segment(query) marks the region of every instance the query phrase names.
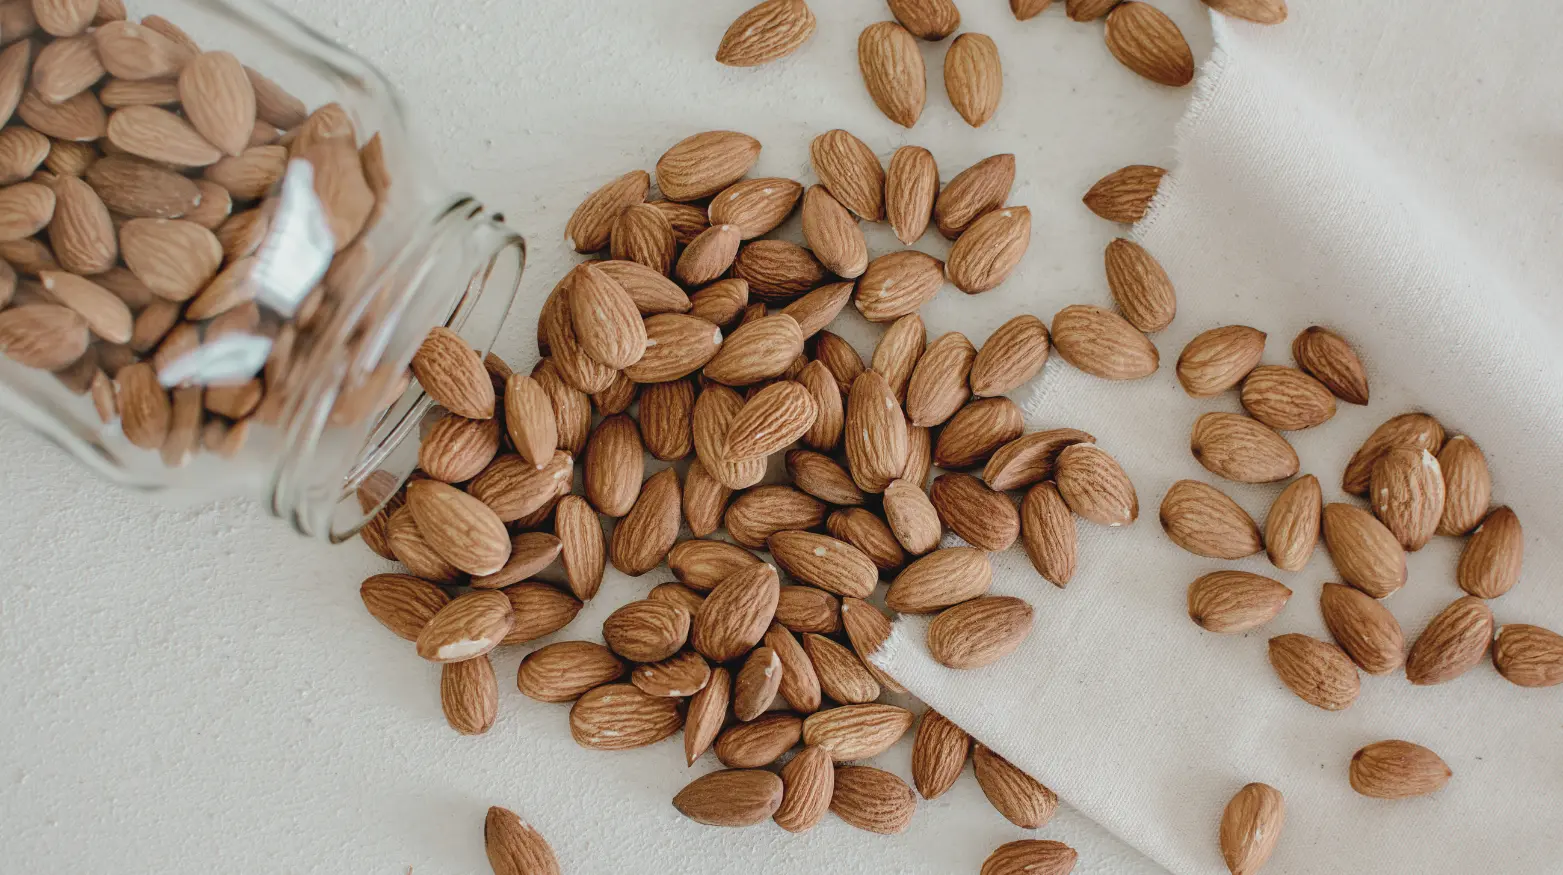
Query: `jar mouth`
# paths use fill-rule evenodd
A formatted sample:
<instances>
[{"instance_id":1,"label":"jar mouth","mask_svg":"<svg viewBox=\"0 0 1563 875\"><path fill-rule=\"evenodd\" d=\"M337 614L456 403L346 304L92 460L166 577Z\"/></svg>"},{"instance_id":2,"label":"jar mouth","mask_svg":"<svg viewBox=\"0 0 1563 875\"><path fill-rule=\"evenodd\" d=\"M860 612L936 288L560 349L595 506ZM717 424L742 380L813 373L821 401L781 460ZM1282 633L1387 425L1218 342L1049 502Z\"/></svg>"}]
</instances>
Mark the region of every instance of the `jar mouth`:
<instances>
[{"instance_id":1,"label":"jar mouth","mask_svg":"<svg viewBox=\"0 0 1563 875\"><path fill-rule=\"evenodd\" d=\"M377 417L356 428L333 427L331 420L345 387L374 379L376 374L403 375L429 329L444 324L482 355L490 349L517 295L526 259L525 241L474 198L463 196L451 203L432 224L422 239L368 282L365 302L380 298L388 309L374 335L363 338L356 357L341 356L340 367L322 369L323 390L310 394L316 401L292 418L289 461L278 474L273 493L273 510L305 535L340 542L353 536L397 491L418 465L418 440L423 424L434 414L434 402L414 381ZM359 489L373 477L373 488Z\"/></svg>"}]
</instances>

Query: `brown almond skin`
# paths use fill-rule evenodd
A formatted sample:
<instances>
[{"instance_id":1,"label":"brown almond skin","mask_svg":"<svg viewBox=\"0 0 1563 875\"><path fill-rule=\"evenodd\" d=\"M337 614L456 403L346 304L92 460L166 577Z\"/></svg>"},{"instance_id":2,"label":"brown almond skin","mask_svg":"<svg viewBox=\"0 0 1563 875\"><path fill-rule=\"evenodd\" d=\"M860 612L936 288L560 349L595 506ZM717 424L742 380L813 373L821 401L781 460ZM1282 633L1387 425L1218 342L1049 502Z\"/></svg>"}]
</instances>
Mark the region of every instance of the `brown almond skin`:
<instances>
[{"instance_id":1,"label":"brown almond skin","mask_svg":"<svg viewBox=\"0 0 1563 875\"><path fill-rule=\"evenodd\" d=\"M1292 350L1294 358L1302 369L1320 381L1337 397L1351 404L1364 405L1369 404L1369 385L1362 363L1351 345L1337 334L1320 326L1309 326L1293 340Z\"/></svg>"},{"instance_id":2,"label":"brown almond skin","mask_svg":"<svg viewBox=\"0 0 1563 875\"><path fill-rule=\"evenodd\" d=\"M757 824L771 817L781 805L783 794L783 781L768 771L743 769L712 772L693 781L674 797L673 805L689 819L710 826L739 827Z\"/></svg>"},{"instance_id":3,"label":"brown almond skin","mask_svg":"<svg viewBox=\"0 0 1563 875\"><path fill-rule=\"evenodd\" d=\"M1456 600L1430 622L1416 641L1406 659L1406 677L1415 685L1435 685L1453 680L1478 663L1486 656L1493 637L1494 619L1485 602L1475 597L1467 596Z\"/></svg>"},{"instance_id":4,"label":"brown almond skin","mask_svg":"<svg viewBox=\"0 0 1563 875\"><path fill-rule=\"evenodd\" d=\"M1298 369L1269 365L1262 365L1253 369L1244 380L1240 398L1245 410L1256 419L1278 430L1302 430L1320 425L1332 418L1336 411L1335 398L1321 382Z\"/></svg>"},{"instance_id":5,"label":"brown almond skin","mask_svg":"<svg viewBox=\"0 0 1563 875\"><path fill-rule=\"evenodd\" d=\"M1406 558L1401 546L1392 533L1368 512L1356 506L1343 503L1330 503L1323 510L1323 533L1326 546L1339 574L1345 582L1376 598L1383 598L1403 587L1407 578Z\"/></svg>"},{"instance_id":6,"label":"brown almond skin","mask_svg":"<svg viewBox=\"0 0 1563 875\"><path fill-rule=\"evenodd\" d=\"M385 627L404 640L416 642L423 628L434 615L450 601L450 597L441 589L433 584L407 574L377 574L365 579L360 586L360 595L369 613Z\"/></svg>"},{"instance_id":7,"label":"brown almond skin","mask_svg":"<svg viewBox=\"0 0 1563 875\"><path fill-rule=\"evenodd\" d=\"M933 459L935 465L948 469L970 468L983 463L998 449L1021 435L1024 429L1023 417L1017 405L1006 396L980 399L970 402L945 424L935 447Z\"/></svg>"},{"instance_id":8,"label":"brown almond skin","mask_svg":"<svg viewBox=\"0 0 1563 875\"><path fill-rule=\"evenodd\" d=\"M739 16L729 27L722 39L715 56L718 62L728 66L751 67L762 65L789 55L810 38L816 26L814 15L803 0L766 0Z\"/></svg>"},{"instance_id":9,"label":"brown almond skin","mask_svg":"<svg viewBox=\"0 0 1563 875\"><path fill-rule=\"evenodd\" d=\"M850 825L866 831L882 834L898 834L908 829L916 807L915 793L900 778L886 771L866 766L841 766L836 769L834 789L829 807L831 811Z\"/></svg>"},{"instance_id":10,"label":"brown almond skin","mask_svg":"<svg viewBox=\"0 0 1563 875\"><path fill-rule=\"evenodd\" d=\"M1190 449L1196 460L1209 471L1227 479L1247 483L1268 483L1288 479L1298 472L1300 464L1296 453L1286 439L1272 429L1248 417L1224 412L1211 412L1201 415L1195 422L1191 437Z\"/></svg>"},{"instance_id":11,"label":"brown almond skin","mask_svg":"<svg viewBox=\"0 0 1563 875\"><path fill-rule=\"evenodd\" d=\"M834 760L838 762L872 758L888 749L911 728L913 721L911 712L893 705L871 704L847 705L818 711L806 718L804 724L804 740L806 744L817 744L827 749Z\"/></svg>"},{"instance_id":12,"label":"brown almond skin","mask_svg":"<svg viewBox=\"0 0 1563 875\"><path fill-rule=\"evenodd\" d=\"M713 747L719 761L729 768L761 768L774 762L799 742L802 735L802 720L798 716L782 712L773 712L747 722L738 723L721 733Z\"/></svg>"},{"instance_id":13,"label":"brown almond skin","mask_svg":"<svg viewBox=\"0 0 1563 875\"><path fill-rule=\"evenodd\" d=\"M1056 586L1063 588L1073 576L1077 566L1077 527L1072 513L1053 482L1041 482L1031 487L1022 502L1020 513L1020 526L1022 543L1029 560L1038 573Z\"/></svg>"},{"instance_id":14,"label":"brown almond skin","mask_svg":"<svg viewBox=\"0 0 1563 875\"><path fill-rule=\"evenodd\" d=\"M979 875L1069 875L1074 869L1078 856L1074 849L1060 842L1048 840L1016 840L1001 845L988 856L982 865Z\"/></svg>"},{"instance_id":15,"label":"brown almond skin","mask_svg":"<svg viewBox=\"0 0 1563 875\"><path fill-rule=\"evenodd\" d=\"M940 233L948 239L955 240L979 217L1002 206L1009 196L1015 177L1016 162L1014 154L998 154L982 160L963 171L950 180L940 192L934 208L934 219Z\"/></svg>"},{"instance_id":16,"label":"brown almond skin","mask_svg":"<svg viewBox=\"0 0 1563 875\"><path fill-rule=\"evenodd\" d=\"M709 225L729 224L738 226L743 240L754 239L776 228L791 214L804 192L803 186L794 180L775 177L765 177L737 182L714 197L708 210Z\"/></svg>"},{"instance_id":17,"label":"brown almond skin","mask_svg":"<svg viewBox=\"0 0 1563 875\"><path fill-rule=\"evenodd\" d=\"M1137 0L1129 0L1114 7L1108 14L1104 33L1107 46L1114 56L1129 69L1149 80L1172 87L1184 86L1193 80L1194 62L1192 51L1175 23L1158 8Z\"/></svg>"},{"instance_id":18,"label":"brown almond skin","mask_svg":"<svg viewBox=\"0 0 1563 875\"><path fill-rule=\"evenodd\" d=\"M1280 680L1305 702L1327 711L1339 711L1350 707L1360 691L1360 680L1356 667L1345 653L1335 646L1308 636L1294 633L1271 638L1269 644L1270 662Z\"/></svg>"},{"instance_id":19,"label":"brown almond skin","mask_svg":"<svg viewBox=\"0 0 1563 875\"><path fill-rule=\"evenodd\" d=\"M826 507L822 502L796 489L778 484L756 487L734 499L724 518L729 533L740 545L753 549L764 549L770 537L780 531L794 530L805 531L816 527L824 520Z\"/></svg>"},{"instance_id":20,"label":"brown almond skin","mask_svg":"<svg viewBox=\"0 0 1563 875\"><path fill-rule=\"evenodd\" d=\"M1426 748L1407 741L1387 740L1368 745L1354 753L1349 765L1349 780L1353 789L1361 795L1384 799L1399 799L1428 794L1442 788L1453 774L1450 768L1437 754Z\"/></svg>"},{"instance_id":21,"label":"brown almond skin","mask_svg":"<svg viewBox=\"0 0 1563 875\"><path fill-rule=\"evenodd\" d=\"M1198 481L1182 480L1174 484L1165 496L1160 509L1160 521L1169 538L1181 547L1197 555L1219 559L1237 559L1259 552L1263 547L1259 529L1247 512L1229 497L1214 487Z\"/></svg>"},{"instance_id":22,"label":"brown almond skin","mask_svg":"<svg viewBox=\"0 0 1563 875\"><path fill-rule=\"evenodd\" d=\"M907 457L906 424L903 411L895 400L894 392L881 374L871 370L863 373L853 383L847 401L844 441L849 469L857 485L866 492L879 493L904 471Z\"/></svg>"},{"instance_id":23,"label":"brown almond skin","mask_svg":"<svg viewBox=\"0 0 1563 875\"><path fill-rule=\"evenodd\" d=\"M1177 376L1186 393L1195 398L1212 397L1240 384L1259 363L1264 351L1266 334L1248 326L1234 325L1207 330L1190 341L1180 354L1176 367Z\"/></svg>"},{"instance_id":24,"label":"brown almond skin","mask_svg":"<svg viewBox=\"0 0 1563 875\"><path fill-rule=\"evenodd\" d=\"M885 172L873 150L851 133L837 128L815 137L810 146L811 164L822 183L838 201L866 221L877 222L884 217Z\"/></svg>"},{"instance_id":25,"label":"brown almond skin","mask_svg":"<svg viewBox=\"0 0 1563 875\"><path fill-rule=\"evenodd\" d=\"M645 171L635 170L607 183L585 199L577 208L566 225L566 239L576 251L584 254L598 251L607 247L613 222L622 211L629 206L643 202L649 189L650 177Z\"/></svg>"},{"instance_id":26,"label":"brown almond skin","mask_svg":"<svg viewBox=\"0 0 1563 875\"><path fill-rule=\"evenodd\" d=\"M863 80L874 102L889 120L907 128L913 127L921 115L926 99L926 73L920 50L915 39L905 28L894 22L876 22L863 30L858 41L858 58Z\"/></svg>"},{"instance_id":27,"label":"brown almond skin","mask_svg":"<svg viewBox=\"0 0 1563 875\"><path fill-rule=\"evenodd\" d=\"M1488 514L1469 539L1457 565L1456 579L1462 589L1472 596L1487 599L1497 598L1508 592L1518 581L1523 560L1524 536L1522 525L1513 511L1507 507L1499 507Z\"/></svg>"},{"instance_id":28,"label":"brown almond skin","mask_svg":"<svg viewBox=\"0 0 1563 875\"><path fill-rule=\"evenodd\" d=\"M1004 394L1022 385L1040 373L1046 363L1050 348L1050 337L1046 324L1034 316L1024 314L1010 319L991 334L970 364L970 381L972 393L982 398Z\"/></svg>"},{"instance_id":29,"label":"brown almond skin","mask_svg":"<svg viewBox=\"0 0 1563 875\"><path fill-rule=\"evenodd\" d=\"M1129 165L1109 174L1094 184L1082 198L1085 205L1093 212L1104 219L1125 224L1133 224L1143 218L1166 172L1163 168L1148 165Z\"/></svg>"},{"instance_id":30,"label":"brown almond skin","mask_svg":"<svg viewBox=\"0 0 1563 875\"><path fill-rule=\"evenodd\" d=\"M565 641L546 645L524 657L518 669L517 686L520 692L538 701L558 703L572 701L591 689L613 682L623 675L626 665L604 645L586 641Z\"/></svg>"},{"instance_id":31,"label":"brown almond skin","mask_svg":"<svg viewBox=\"0 0 1563 875\"><path fill-rule=\"evenodd\" d=\"M732 574L747 567L761 563L760 559L748 550L725 541L693 539L679 542L670 551L667 558L668 567L681 582L700 592L708 592Z\"/></svg>"},{"instance_id":32,"label":"brown almond skin","mask_svg":"<svg viewBox=\"0 0 1563 875\"><path fill-rule=\"evenodd\" d=\"M817 825L829 808L834 789L835 768L828 752L819 746L808 746L801 751L781 769L781 777L784 787L783 801L774 816L775 823L792 833L805 832Z\"/></svg>"},{"instance_id":33,"label":"brown almond skin","mask_svg":"<svg viewBox=\"0 0 1563 875\"><path fill-rule=\"evenodd\" d=\"M1059 456L1068 446L1078 443L1094 443L1095 438L1088 433L1072 428L1056 428L1024 435L1004 445L991 456L983 471L982 477L992 489L1003 491L1026 487L1052 478Z\"/></svg>"},{"instance_id":34,"label":"brown almond skin","mask_svg":"<svg viewBox=\"0 0 1563 875\"><path fill-rule=\"evenodd\" d=\"M1465 535L1475 529L1487 514L1492 494L1492 478L1485 456L1479 446L1466 435L1455 435L1449 439L1438 453L1438 459L1445 483L1445 500L1443 512L1436 533L1443 535Z\"/></svg>"},{"instance_id":35,"label":"brown almond skin","mask_svg":"<svg viewBox=\"0 0 1563 875\"><path fill-rule=\"evenodd\" d=\"M1064 359L1086 373L1108 380L1132 380L1147 377L1159 368L1159 354L1154 344L1121 316L1111 311L1087 305L1070 305L1055 315L1051 328L1053 344Z\"/></svg>"},{"instance_id":36,"label":"brown almond skin","mask_svg":"<svg viewBox=\"0 0 1563 875\"><path fill-rule=\"evenodd\" d=\"M1299 478L1287 486L1272 504L1264 524L1263 538L1268 557L1274 566L1284 571L1300 571L1310 560L1319 540L1323 508L1321 487L1317 478L1310 474Z\"/></svg>"},{"instance_id":37,"label":"brown almond skin","mask_svg":"<svg viewBox=\"0 0 1563 875\"><path fill-rule=\"evenodd\" d=\"M794 633L808 633L831 634L840 630L840 601L837 596L814 587L797 585L781 586L776 614L776 621Z\"/></svg>"},{"instance_id":38,"label":"brown almond skin","mask_svg":"<svg viewBox=\"0 0 1563 875\"><path fill-rule=\"evenodd\" d=\"M490 865L495 875L560 875L561 870L554 852L542 835L513 812L499 807L490 807L485 819L484 830L485 846Z\"/></svg>"},{"instance_id":39,"label":"brown almond skin","mask_svg":"<svg viewBox=\"0 0 1563 875\"><path fill-rule=\"evenodd\" d=\"M730 673L725 667L717 666L712 669L711 678L703 689L690 698L685 724L684 745L686 764L692 765L711 745L722 728L727 713L731 689Z\"/></svg>"},{"instance_id":40,"label":"brown almond skin","mask_svg":"<svg viewBox=\"0 0 1563 875\"><path fill-rule=\"evenodd\" d=\"M1219 842L1225 864L1233 875L1257 875L1270 858L1280 838L1285 817L1285 804L1281 793L1271 786L1260 783L1250 783L1239 790L1224 808L1219 830Z\"/></svg>"},{"instance_id":41,"label":"brown almond skin","mask_svg":"<svg viewBox=\"0 0 1563 875\"><path fill-rule=\"evenodd\" d=\"M969 544L991 552L1007 550L1014 542L1020 531L1020 520L1014 502L1007 496L988 487L978 478L966 474L948 473L934 479L930 498L943 523Z\"/></svg>"},{"instance_id":42,"label":"brown almond skin","mask_svg":"<svg viewBox=\"0 0 1563 875\"><path fill-rule=\"evenodd\" d=\"M807 653L794 634L778 622L772 622L763 637L764 645L775 653L780 661L781 677L778 693L797 714L808 715L818 710L821 704L821 683L819 675Z\"/></svg>"},{"instance_id":43,"label":"brown almond skin","mask_svg":"<svg viewBox=\"0 0 1563 875\"><path fill-rule=\"evenodd\" d=\"M1523 687L1548 687L1563 684L1563 636L1538 626L1523 624L1508 624L1498 628L1492 651L1493 663L1498 672L1510 682Z\"/></svg>"},{"instance_id":44,"label":"brown almond skin","mask_svg":"<svg viewBox=\"0 0 1563 875\"><path fill-rule=\"evenodd\" d=\"M963 770L972 747L971 737L954 723L929 707L924 713L918 725L912 751L912 771L916 790L925 799L934 800L953 786Z\"/></svg>"},{"instance_id":45,"label":"brown almond skin","mask_svg":"<svg viewBox=\"0 0 1563 875\"><path fill-rule=\"evenodd\" d=\"M687 639L691 619L689 614L680 607L647 599L631 602L619 608L603 622L603 635L606 642L617 654L633 662L652 663L667 659L679 651Z\"/></svg>"},{"instance_id":46,"label":"brown almond skin","mask_svg":"<svg viewBox=\"0 0 1563 875\"><path fill-rule=\"evenodd\" d=\"M647 746L665 739L678 731L682 724L675 699L648 695L630 684L609 684L586 692L572 707L569 715L572 738L583 747L596 750L624 750Z\"/></svg>"},{"instance_id":47,"label":"brown almond skin","mask_svg":"<svg viewBox=\"0 0 1563 875\"><path fill-rule=\"evenodd\" d=\"M991 585L992 569L985 552L969 547L952 547L934 551L912 563L895 578L886 594L886 604L890 609L905 613L933 613L985 594Z\"/></svg>"},{"instance_id":48,"label":"brown almond skin","mask_svg":"<svg viewBox=\"0 0 1563 875\"><path fill-rule=\"evenodd\" d=\"M1396 446L1387 451L1375 464L1371 477L1370 497L1375 514L1397 538L1407 551L1414 552L1421 549L1432 537L1441 519L1445 497L1445 483L1435 456L1429 451Z\"/></svg>"},{"instance_id":49,"label":"brown almond skin","mask_svg":"<svg viewBox=\"0 0 1563 875\"><path fill-rule=\"evenodd\" d=\"M1444 444L1445 432L1436 419L1424 413L1408 413L1393 417L1382 424L1369 436L1349 461L1342 478L1342 491L1355 495L1365 495L1370 487L1371 471L1380 456L1391 447L1402 446L1423 449L1436 453Z\"/></svg>"},{"instance_id":50,"label":"brown almond skin","mask_svg":"<svg viewBox=\"0 0 1563 875\"><path fill-rule=\"evenodd\" d=\"M681 489L675 468L667 468L648 479L643 486L639 497L627 515L614 527L609 546L609 557L616 569L631 576L638 576L651 570L661 563L676 540L681 519Z\"/></svg>"},{"instance_id":51,"label":"brown almond skin","mask_svg":"<svg viewBox=\"0 0 1563 875\"><path fill-rule=\"evenodd\" d=\"M1045 825L1057 810L1058 798L1054 792L979 742L973 746L972 757L975 777L988 801L1010 822L1024 829L1036 829Z\"/></svg>"},{"instance_id":52,"label":"brown almond skin","mask_svg":"<svg viewBox=\"0 0 1563 875\"><path fill-rule=\"evenodd\" d=\"M1137 519L1139 508L1136 491L1131 481L1117 461L1093 443L1077 443L1067 446L1058 456L1055 479L1059 492L1074 513L1090 521L1111 527L1131 524Z\"/></svg>"},{"instance_id":53,"label":"brown almond skin","mask_svg":"<svg viewBox=\"0 0 1563 875\"><path fill-rule=\"evenodd\" d=\"M933 155L926 149L916 146L903 146L894 153L886 173L885 188L885 210L887 219L901 242L909 246L923 236L931 220L935 201L939 191L939 171Z\"/></svg>"},{"instance_id":54,"label":"brown almond skin","mask_svg":"<svg viewBox=\"0 0 1563 875\"><path fill-rule=\"evenodd\" d=\"M906 693L906 688L872 662L871 657L891 634L891 620L875 606L860 599L842 599L841 614L843 627L854 650L884 688L896 693Z\"/></svg>"},{"instance_id":55,"label":"brown almond skin","mask_svg":"<svg viewBox=\"0 0 1563 875\"><path fill-rule=\"evenodd\" d=\"M1293 592L1276 580L1252 573L1234 570L1223 570L1203 575L1190 584L1187 598L1189 616L1195 623L1208 631L1220 633L1241 633L1262 626L1281 613Z\"/></svg>"},{"instance_id":56,"label":"brown almond skin","mask_svg":"<svg viewBox=\"0 0 1563 875\"><path fill-rule=\"evenodd\" d=\"M1138 329L1147 333L1161 331L1171 324L1176 314L1176 294L1170 279L1158 261L1138 243L1122 238L1108 242L1104 257L1106 276L1112 295L1127 320Z\"/></svg>"},{"instance_id":57,"label":"brown almond skin","mask_svg":"<svg viewBox=\"0 0 1563 875\"><path fill-rule=\"evenodd\" d=\"M939 337L929 344L912 372L905 395L905 411L911 426L926 427L941 425L961 409L971 395L969 378L977 353L967 338L959 332L950 332Z\"/></svg>"},{"instance_id":58,"label":"brown almond skin","mask_svg":"<svg viewBox=\"0 0 1563 875\"><path fill-rule=\"evenodd\" d=\"M1384 604L1351 587L1327 582L1321 589L1320 608L1326 626L1337 643L1363 671L1377 675L1387 674L1399 668L1404 662L1404 636L1399 623Z\"/></svg>"},{"instance_id":59,"label":"brown almond skin","mask_svg":"<svg viewBox=\"0 0 1563 875\"><path fill-rule=\"evenodd\" d=\"M971 669L991 664L1012 653L1028 637L1033 621L1033 608L1021 599L1005 596L984 596L956 605L941 612L928 626L927 643L930 654L941 664L953 669Z\"/></svg>"},{"instance_id":60,"label":"brown almond skin","mask_svg":"<svg viewBox=\"0 0 1563 875\"><path fill-rule=\"evenodd\" d=\"M727 662L745 655L763 637L773 618L779 591L779 581L775 567L768 564L759 564L740 570L717 585L706 598L691 627L691 643L697 651L714 662Z\"/></svg>"},{"instance_id":61,"label":"brown almond skin","mask_svg":"<svg viewBox=\"0 0 1563 875\"><path fill-rule=\"evenodd\" d=\"M903 566L906 560L905 552L886 522L877 515L862 508L846 508L833 512L826 520L827 530L835 537L852 544L865 553L881 571L893 571Z\"/></svg>"}]
</instances>

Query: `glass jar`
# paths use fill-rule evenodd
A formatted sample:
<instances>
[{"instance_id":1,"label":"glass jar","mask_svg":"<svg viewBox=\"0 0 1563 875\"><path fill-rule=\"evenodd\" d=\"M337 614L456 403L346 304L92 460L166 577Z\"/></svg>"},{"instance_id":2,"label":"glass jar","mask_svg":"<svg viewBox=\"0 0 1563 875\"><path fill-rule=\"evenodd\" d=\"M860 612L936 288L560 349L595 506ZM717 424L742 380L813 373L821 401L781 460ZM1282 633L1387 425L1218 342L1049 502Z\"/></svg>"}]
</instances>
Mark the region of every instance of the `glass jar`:
<instances>
[{"instance_id":1,"label":"glass jar","mask_svg":"<svg viewBox=\"0 0 1563 875\"><path fill-rule=\"evenodd\" d=\"M352 534L417 465L415 431L431 403L409 378L408 363L431 326L448 325L482 355L492 343L516 293L525 259L524 242L470 197L441 193L386 80L369 65L262 1L152 0L127 12L120 0L62 0L39 21L29 0L0 2L0 83L8 70L32 71L5 135L24 146L22 161L3 157L1 199L25 205L23 222L0 229L0 283L0 403L105 476L135 488L260 497L305 535L339 540ZM374 493L366 502L352 496L372 472ZM105 71L95 80L80 54L93 54Z\"/></svg>"}]
</instances>

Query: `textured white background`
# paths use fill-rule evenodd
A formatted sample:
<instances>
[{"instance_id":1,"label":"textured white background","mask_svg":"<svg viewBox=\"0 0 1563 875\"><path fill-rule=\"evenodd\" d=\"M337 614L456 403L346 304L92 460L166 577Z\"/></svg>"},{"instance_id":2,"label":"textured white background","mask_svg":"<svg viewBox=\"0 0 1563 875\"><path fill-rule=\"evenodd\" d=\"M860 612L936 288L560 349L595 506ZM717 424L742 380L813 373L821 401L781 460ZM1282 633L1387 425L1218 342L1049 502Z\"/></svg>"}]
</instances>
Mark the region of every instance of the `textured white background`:
<instances>
[{"instance_id":1,"label":"textured white background","mask_svg":"<svg viewBox=\"0 0 1563 875\"><path fill-rule=\"evenodd\" d=\"M0 561L0 666L0 870L38 872L447 873L482 872L481 815L490 803L516 808L552 840L568 872L972 873L993 846L1032 834L1009 825L984 802L969 774L945 798L922 804L908 834L890 838L854 831L833 818L801 838L769 826L735 832L698 827L677 816L667 801L688 778L677 739L635 753L586 753L569 740L563 706L536 704L513 691L513 670L526 648L509 648L495 659L502 690L499 724L483 738L460 738L445 726L437 700L438 671L363 613L356 583L386 565L356 544L333 549L301 540L251 502L175 510L104 485L10 420L0 420ZM962 0L967 27L995 37L1006 65L1006 96L995 120L977 132L952 111L939 83L944 45L925 45L932 87L922 122L909 133L880 117L862 89L854 60L857 32L887 14L880 0L818 1L819 33L795 58L755 71L729 71L709 59L724 28L749 0L619 0L444 3L286 0L284 7L388 72L451 186L476 192L530 238L532 256L522 297L497 349L518 366L531 363L535 305L573 259L560 241L568 214L587 191L630 168L649 168L667 145L692 132L719 127L748 131L766 144L757 172L809 180L807 140L834 126L854 130L883 157L910 142L933 149L945 179L989 153L1016 152L1020 171L1013 200L1034 210L1034 241L1024 269L1001 290L970 300L949 288L923 312L933 334L960 328L978 344L996 324L1021 311L1044 317L1074 300L1104 301L1100 248L1118 229L1088 214L1077 198L1101 174L1130 162L1165 163L1186 93L1150 85L1117 65L1102 46L1102 26L1070 23L1058 8L1018 25L1002 0ZM1079 873L1129 875L1162 871L1067 809L1036 836L1061 839L1082 851ZM593 637L607 612L670 576L664 569L634 581L614 576L565 636ZM1203 57L1210 28L1194 0L1161 0ZM908 776L905 744L880 758L884 766ZM942 256L946 244L929 235L920 246ZM880 232L875 252L894 248Z\"/></svg>"}]
</instances>

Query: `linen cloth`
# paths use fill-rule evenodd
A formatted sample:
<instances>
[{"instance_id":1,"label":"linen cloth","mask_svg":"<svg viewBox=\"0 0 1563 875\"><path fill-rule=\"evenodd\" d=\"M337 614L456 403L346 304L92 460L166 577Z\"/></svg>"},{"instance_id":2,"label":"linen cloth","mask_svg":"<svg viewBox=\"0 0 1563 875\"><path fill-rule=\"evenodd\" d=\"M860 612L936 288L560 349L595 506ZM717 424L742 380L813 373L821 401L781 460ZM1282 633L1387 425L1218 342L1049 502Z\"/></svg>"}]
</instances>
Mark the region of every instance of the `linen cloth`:
<instances>
[{"instance_id":1,"label":"linen cloth","mask_svg":"<svg viewBox=\"0 0 1563 875\"><path fill-rule=\"evenodd\" d=\"M994 557L996 593L1025 596L1037 609L1034 632L1013 656L979 671L955 672L936 665L924 651L924 618L902 618L875 660L916 694L1176 875L1224 872L1215 835L1224 804L1247 781L1270 782L1287 797L1287 823L1267 873L1563 873L1563 688L1532 690L1510 685L1485 662L1445 686L1412 687L1401 673L1364 679L1360 699L1345 713L1328 713L1305 704L1280 683L1268 663L1265 643L1273 635L1298 631L1329 639L1317 609L1320 584L1337 578L1323 547L1299 574L1279 573L1260 557L1224 563L1187 554L1164 538L1155 512L1170 483L1187 477L1217 484L1260 521L1282 487L1229 484L1199 467L1188 450L1189 429L1202 411L1240 409L1236 396L1190 400L1173 378L1175 357L1190 337L1220 324L1247 323L1270 333L1264 362L1291 365L1290 340L1310 323L1334 327L1357 345L1371 374L1371 405L1346 405L1324 426L1288 435L1331 501L1340 501L1344 462L1376 425L1394 414L1422 408L1485 449L1495 480L1494 503L1514 506L1525 527L1525 565L1519 586L1491 604L1498 623L1528 622L1563 631L1563 499L1563 356L1563 300L1553 291L1563 272L1563 71L1553 57L1563 6L1536 1L1486 6L1417 0L1298 0L1284 25L1262 27L1213 15L1216 49L1200 70L1191 106L1177 133L1177 158L1148 216L1131 234L1162 262L1179 292L1179 317L1155 339L1163 361L1156 376L1117 385L1086 376L1055 357L1023 403L1029 428L1079 426L1122 462L1137 486L1142 511L1136 525L1112 530L1080 522L1080 571L1059 591L1035 574L1018 548ZM1296 593L1277 620L1249 634L1224 636L1202 631L1186 615L1186 587L1196 576L1226 566L1276 576ZM1347 762L1359 746L1390 737L1414 741L1438 751L1455 773L1446 789L1423 798L1389 802L1358 796L1347 784ZM1386 601L1412 642L1437 611L1461 595L1453 574L1463 540L1441 537L1411 557L1409 583Z\"/></svg>"}]
</instances>

